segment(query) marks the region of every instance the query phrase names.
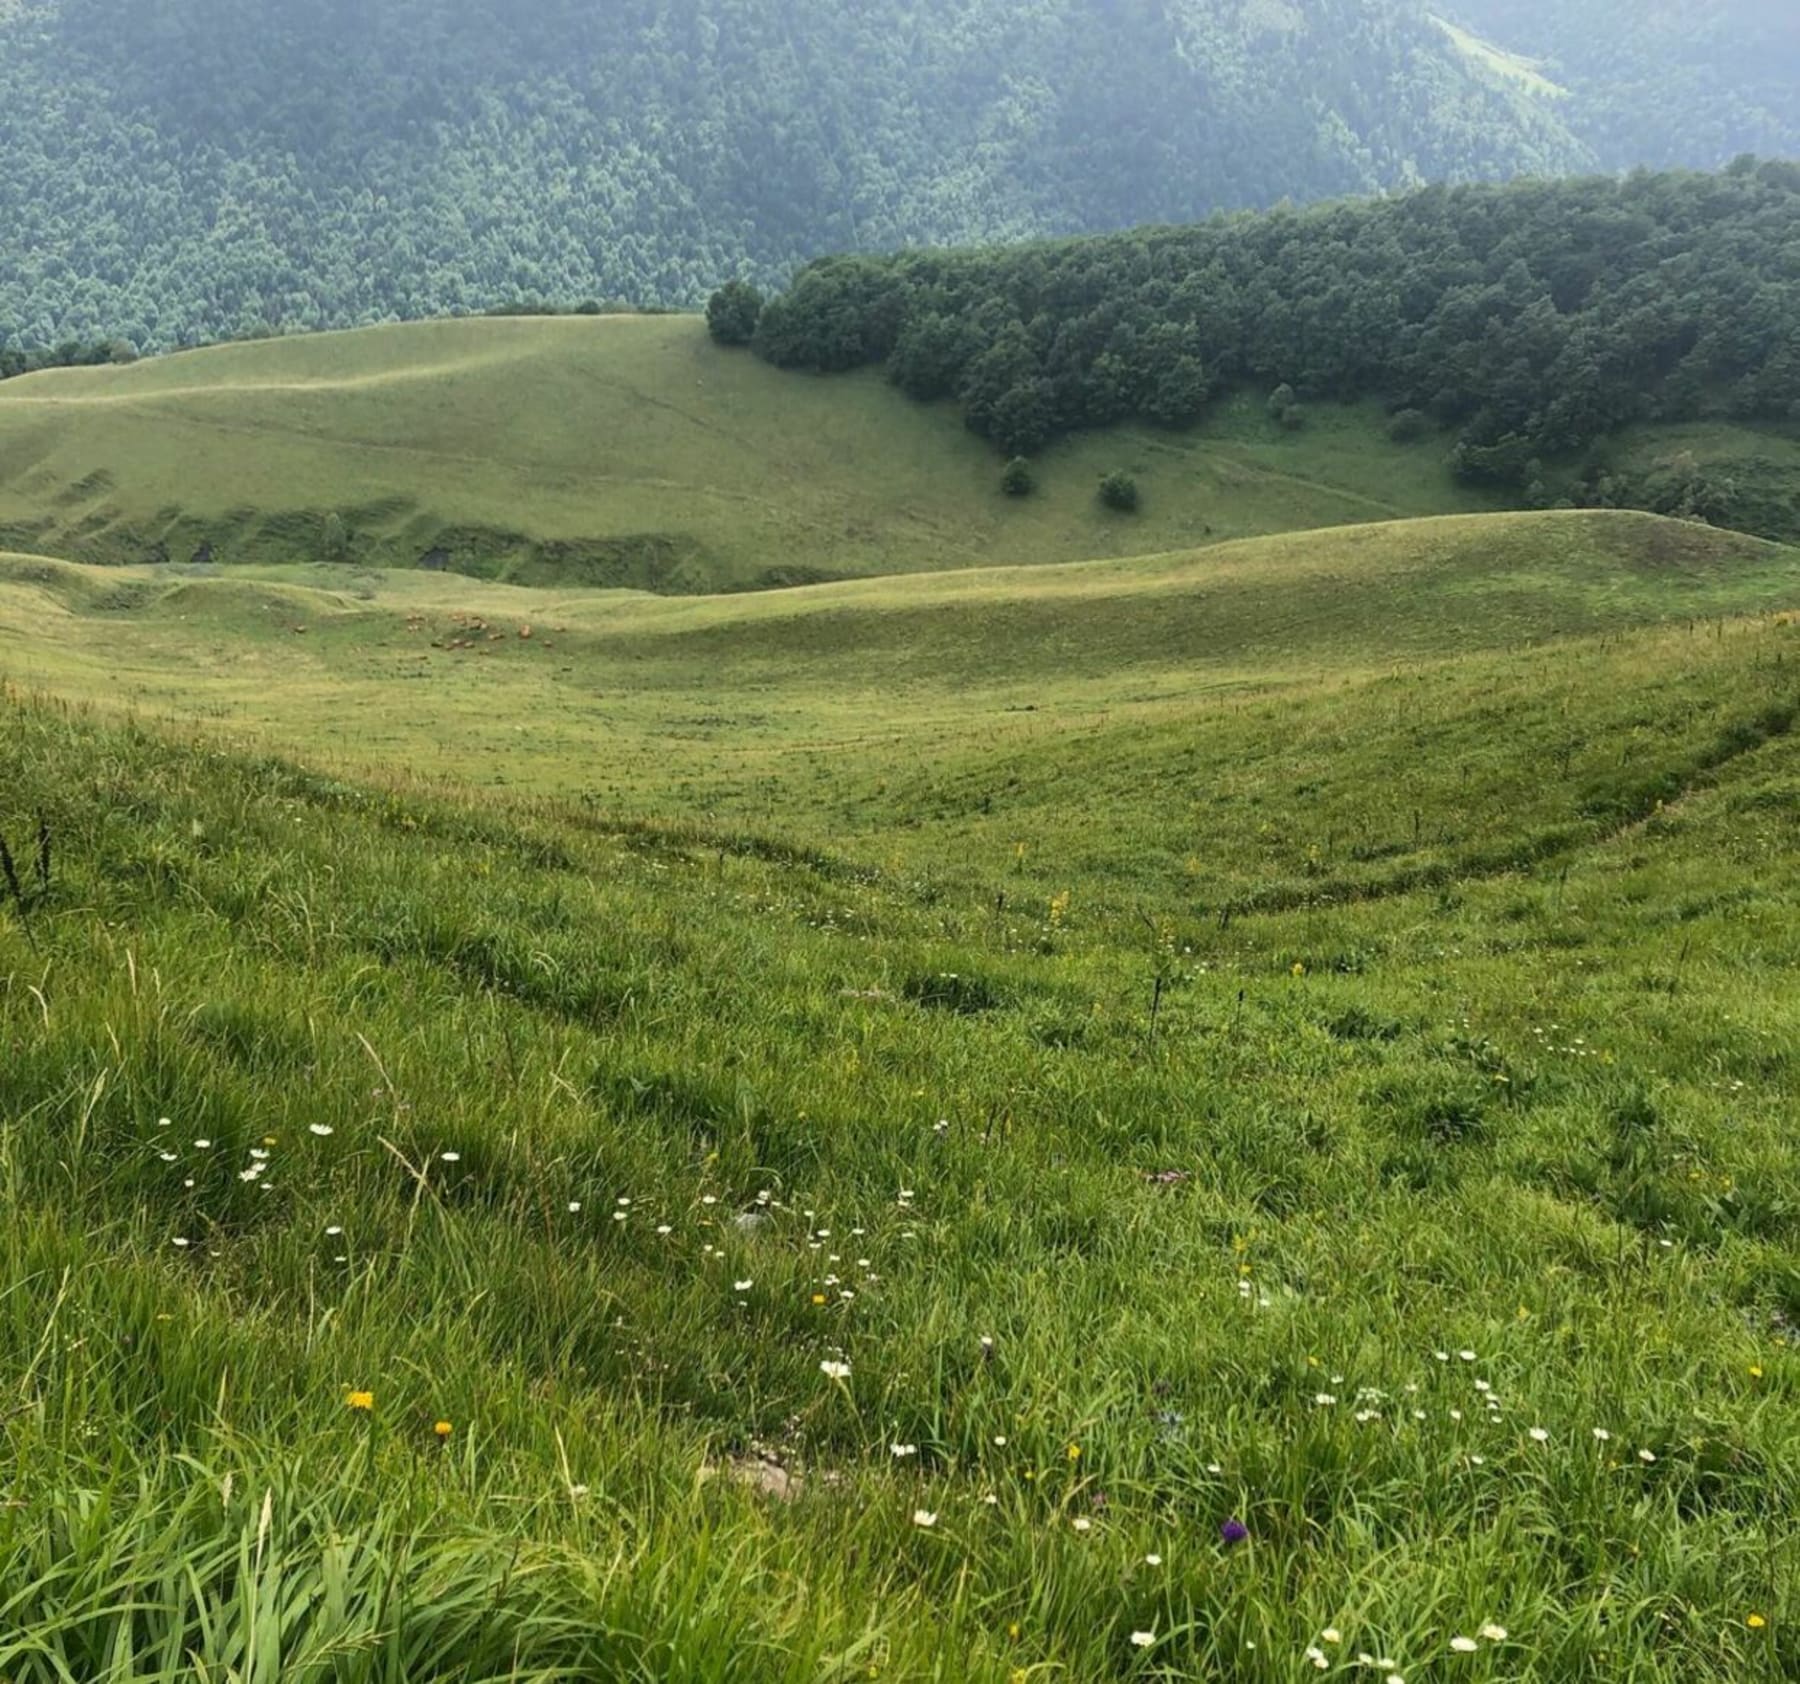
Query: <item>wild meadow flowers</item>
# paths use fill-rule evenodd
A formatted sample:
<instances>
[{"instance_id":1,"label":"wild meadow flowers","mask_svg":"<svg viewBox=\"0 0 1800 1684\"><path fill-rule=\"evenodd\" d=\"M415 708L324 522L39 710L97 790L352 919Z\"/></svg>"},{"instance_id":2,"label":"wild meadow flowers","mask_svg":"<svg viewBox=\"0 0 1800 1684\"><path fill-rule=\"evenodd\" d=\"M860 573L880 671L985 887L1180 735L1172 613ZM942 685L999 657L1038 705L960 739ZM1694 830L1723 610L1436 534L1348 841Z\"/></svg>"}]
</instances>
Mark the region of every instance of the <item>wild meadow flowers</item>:
<instances>
[{"instance_id":1,"label":"wild meadow flowers","mask_svg":"<svg viewBox=\"0 0 1800 1684\"><path fill-rule=\"evenodd\" d=\"M1777 1676L1793 1614L1780 1498L1794 1416L1788 965L1778 890L1796 854L1775 803L1790 744L1745 755L1662 822L1728 820L1690 871L1672 834L1591 844L1588 812L1668 768L1666 738L1584 712L1542 647L1493 706L1554 695L1560 729L1593 731L1608 787L1548 765L1489 800L1493 732L1455 729L1456 761L1416 854L1390 791L1429 779L1436 704L1467 663L1310 700L1310 677L1194 713L1146 699L1104 777L1113 803L1155 769L1166 816L1046 830L1008 911L991 911L976 834L941 845L962 805L1047 813L1050 793L1097 775L1056 719L1003 721L983 759L919 762L943 804L870 872L861 790L814 859L750 834L765 772L805 757L770 691L768 742L692 800L680 833L637 827L623 768L618 812L435 805L415 833L286 768L187 767L99 812L90 923L44 930L52 987L0 919L0 1023L7 1365L21 1588L100 1483L151 1495L101 1543L148 1620L164 1582L138 1537L196 1562L240 1560L275 1489L264 1564L299 1575L337 1539L365 1540L391 1582L391 1628L424 1653L466 1586L473 1643L502 1619L519 1650L480 1656L494 1676L589 1665L576 1631L605 1630L621 1669L800 1683L821 1654L908 1684L946 1665L979 1677L1488 1682L1565 1671L1605 1684ZM1792 639L1710 701L1676 660L1682 718L1632 698L1705 762ZM27 1631L53 1645L87 1618L70 1580L33 1591ZM980 977L958 1011L908 998L908 976ZM1616 1066L1540 1049L1537 1019L1618 1053ZM248 838L265 826L291 848L261 895ZM185 842L193 807L242 845L217 858ZM112 761L75 767L46 801L120 781ZM1318 831L1324 866L1289 883L1282 850ZM1178 902L1163 896L1162 856L1201 860ZM1046 952L1044 901L1068 879L1077 896ZM1173 948L1144 943L1138 898ZM1707 1559L1666 1594L1697 1538Z\"/></svg>"}]
</instances>

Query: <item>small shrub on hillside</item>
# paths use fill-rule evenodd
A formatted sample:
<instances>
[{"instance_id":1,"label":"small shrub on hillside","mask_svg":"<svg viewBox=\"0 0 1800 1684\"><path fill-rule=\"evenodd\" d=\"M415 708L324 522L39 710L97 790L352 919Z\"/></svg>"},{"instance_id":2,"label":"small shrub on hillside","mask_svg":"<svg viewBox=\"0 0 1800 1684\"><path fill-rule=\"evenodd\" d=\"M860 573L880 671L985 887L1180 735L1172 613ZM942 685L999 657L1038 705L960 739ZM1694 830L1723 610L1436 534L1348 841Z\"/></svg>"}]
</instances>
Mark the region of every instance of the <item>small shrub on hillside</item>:
<instances>
[{"instance_id":1,"label":"small shrub on hillside","mask_svg":"<svg viewBox=\"0 0 1800 1684\"><path fill-rule=\"evenodd\" d=\"M1105 476L1100 482L1099 497L1102 504L1111 510L1128 513L1136 511L1140 505L1140 492L1135 478L1126 472L1115 471Z\"/></svg>"},{"instance_id":2,"label":"small shrub on hillside","mask_svg":"<svg viewBox=\"0 0 1800 1684\"><path fill-rule=\"evenodd\" d=\"M322 526L321 545L324 558L329 561L342 561L348 558L349 550L349 540L346 526L340 515L333 511L327 515Z\"/></svg>"},{"instance_id":3,"label":"small shrub on hillside","mask_svg":"<svg viewBox=\"0 0 1800 1684\"><path fill-rule=\"evenodd\" d=\"M706 314L708 329L715 342L727 346L747 346L754 336L764 308L764 296L754 285L734 279L715 291L708 303Z\"/></svg>"},{"instance_id":4,"label":"small shrub on hillside","mask_svg":"<svg viewBox=\"0 0 1800 1684\"><path fill-rule=\"evenodd\" d=\"M1036 479L1030 464L1023 456L1013 458L1006 466L1001 477L1001 488L1007 496L1016 498L1030 495L1036 488Z\"/></svg>"},{"instance_id":5,"label":"small shrub on hillside","mask_svg":"<svg viewBox=\"0 0 1800 1684\"><path fill-rule=\"evenodd\" d=\"M1388 428L1389 437L1394 443L1407 444L1418 442L1425 438L1430 430L1431 423L1425 413L1415 408L1407 408L1400 411L1391 418Z\"/></svg>"}]
</instances>

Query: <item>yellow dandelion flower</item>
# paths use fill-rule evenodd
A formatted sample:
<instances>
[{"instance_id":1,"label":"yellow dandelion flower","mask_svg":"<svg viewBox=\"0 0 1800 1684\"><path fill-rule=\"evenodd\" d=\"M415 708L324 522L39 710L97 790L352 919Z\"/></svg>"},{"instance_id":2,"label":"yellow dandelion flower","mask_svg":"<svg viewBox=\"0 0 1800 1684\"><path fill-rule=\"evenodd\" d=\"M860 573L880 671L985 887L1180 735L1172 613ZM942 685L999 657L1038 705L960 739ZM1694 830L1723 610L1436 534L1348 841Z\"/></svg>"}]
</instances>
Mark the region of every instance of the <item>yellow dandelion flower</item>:
<instances>
[{"instance_id":1,"label":"yellow dandelion flower","mask_svg":"<svg viewBox=\"0 0 1800 1684\"><path fill-rule=\"evenodd\" d=\"M1082 1454L1081 1448L1076 1444L1072 1443L1067 1446L1066 1454L1067 1460L1072 1463L1079 1461Z\"/></svg>"},{"instance_id":2,"label":"yellow dandelion flower","mask_svg":"<svg viewBox=\"0 0 1800 1684\"><path fill-rule=\"evenodd\" d=\"M434 1424L433 1431L437 1439L441 1442L447 1441L453 1433L452 1423L446 1420L439 1420Z\"/></svg>"},{"instance_id":3,"label":"yellow dandelion flower","mask_svg":"<svg viewBox=\"0 0 1800 1684\"><path fill-rule=\"evenodd\" d=\"M369 1413L373 1411L375 1401L373 1391L352 1390L347 1393L346 1400L347 1406L353 1411Z\"/></svg>"},{"instance_id":4,"label":"yellow dandelion flower","mask_svg":"<svg viewBox=\"0 0 1800 1684\"><path fill-rule=\"evenodd\" d=\"M818 1306L823 1306L827 1301L825 1294L821 1293L814 1293L811 1300L813 1305Z\"/></svg>"},{"instance_id":5,"label":"yellow dandelion flower","mask_svg":"<svg viewBox=\"0 0 1800 1684\"><path fill-rule=\"evenodd\" d=\"M1765 1617L1758 1613L1752 1613L1747 1617L1746 1624L1751 1630L1761 1630L1765 1628L1767 1623Z\"/></svg>"}]
</instances>

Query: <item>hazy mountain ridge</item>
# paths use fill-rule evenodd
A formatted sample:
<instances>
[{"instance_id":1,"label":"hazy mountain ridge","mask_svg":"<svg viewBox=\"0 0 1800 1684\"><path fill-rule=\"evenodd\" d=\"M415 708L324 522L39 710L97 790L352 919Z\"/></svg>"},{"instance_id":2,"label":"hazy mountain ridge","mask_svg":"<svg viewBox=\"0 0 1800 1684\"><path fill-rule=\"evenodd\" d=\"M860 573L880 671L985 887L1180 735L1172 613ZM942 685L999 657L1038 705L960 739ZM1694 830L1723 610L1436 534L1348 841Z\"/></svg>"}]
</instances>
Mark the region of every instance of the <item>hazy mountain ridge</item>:
<instances>
[{"instance_id":1,"label":"hazy mountain ridge","mask_svg":"<svg viewBox=\"0 0 1800 1684\"><path fill-rule=\"evenodd\" d=\"M295 0L151 0L122 11L103 0L63 0L12 16L0 71L0 340L39 344L116 332L145 349L263 327L313 327L488 307L531 297L689 303L731 271L773 280L820 251L982 241L1191 218L1224 207L1370 191L1432 179L1568 170L1589 160L1553 112L1479 74L1411 0L1248 0L1226 7L1124 0L807 1L798 13L771 0L623 0L600 11L572 0L546 0L522 15L494 0Z\"/></svg>"},{"instance_id":2,"label":"hazy mountain ridge","mask_svg":"<svg viewBox=\"0 0 1800 1684\"><path fill-rule=\"evenodd\" d=\"M1656 0L1623 8L1614 0L1443 0L1437 11L1506 51L1536 60L1571 96L1562 109L1570 128L1606 168L1723 163L1741 152L1790 156L1800 149L1800 11L1783 0Z\"/></svg>"}]
</instances>

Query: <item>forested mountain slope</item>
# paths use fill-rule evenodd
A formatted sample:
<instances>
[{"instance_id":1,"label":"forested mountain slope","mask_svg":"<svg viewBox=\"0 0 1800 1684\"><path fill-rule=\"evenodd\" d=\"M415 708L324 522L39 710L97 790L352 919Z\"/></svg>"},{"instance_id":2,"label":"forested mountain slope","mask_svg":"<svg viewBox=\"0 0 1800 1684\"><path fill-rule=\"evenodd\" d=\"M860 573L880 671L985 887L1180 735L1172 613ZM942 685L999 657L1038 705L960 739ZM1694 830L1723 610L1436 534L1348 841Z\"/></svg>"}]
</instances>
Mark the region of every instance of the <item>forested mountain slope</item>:
<instances>
[{"instance_id":1,"label":"forested mountain slope","mask_svg":"<svg viewBox=\"0 0 1800 1684\"><path fill-rule=\"evenodd\" d=\"M687 303L735 271L773 282L816 253L1105 229L1436 180L1565 170L1591 161L1555 106L1483 68L1409 0L712 0L116 0L0 0L0 346L121 335L142 350L269 327L290 330L483 308L529 297Z\"/></svg>"},{"instance_id":2,"label":"forested mountain slope","mask_svg":"<svg viewBox=\"0 0 1800 1684\"><path fill-rule=\"evenodd\" d=\"M1448 0L1438 9L1446 20L1478 32L1484 43L1525 60L1569 95L1560 110L1572 129L1607 167L1722 163L1742 152L1791 156L1800 149L1800 9L1787 0L1479 0Z\"/></svg>"}]
</instances>

